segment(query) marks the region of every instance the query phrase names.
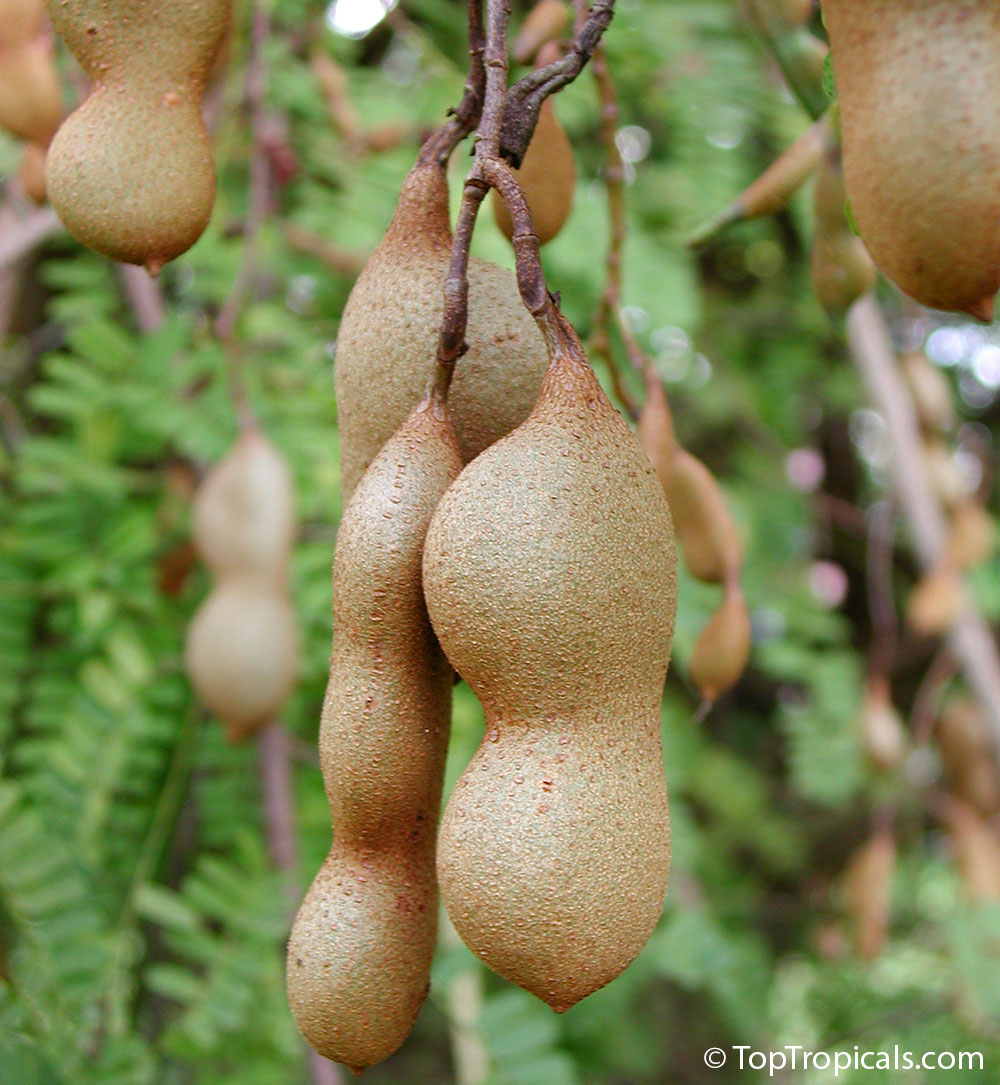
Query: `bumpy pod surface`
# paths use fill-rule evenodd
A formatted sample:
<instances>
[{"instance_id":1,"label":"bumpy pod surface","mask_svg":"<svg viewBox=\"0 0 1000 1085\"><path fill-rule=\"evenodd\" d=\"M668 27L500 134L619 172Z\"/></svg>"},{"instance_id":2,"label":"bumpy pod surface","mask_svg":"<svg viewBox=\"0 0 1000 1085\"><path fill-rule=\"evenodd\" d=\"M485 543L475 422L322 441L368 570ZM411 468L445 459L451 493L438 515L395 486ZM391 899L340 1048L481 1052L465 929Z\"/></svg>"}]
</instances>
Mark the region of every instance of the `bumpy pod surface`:
<instances>
[{"instance_id":1,"label":"bumpy pod surface","mask_svg":"<svg viewBox=\"0 0 1000 1085\"><path fill-rule=\"evenodd\" d=\"M46 146L61 122L63 113L60 83L54 63L51 36L46 25L44 0L0 0L0 126L19 137Z\"/></svg>"},{"instance_id":2,"label":"bumpy pod surface","mask_svg":"<svg viewBox=\"0 0 1000 1085\"><path fill-rule=\"evenodd\" d=\"M942 309L964 310L982 319L990 319L1000 279L1000 124L995 105L1000 78L1000 7L992 0L823 0L823 10L831 42L840 111L846 185L857 226L876 264L904 291L923 304Z\"/></svg>"},{"instance_id":3,"label":"bumpy pod surface","mask_svg":"<svg viewBox=\"0 0 1000 1085\"><path fill-rule=\"evenodd\" d=\"M207 225L214 201L215 177L209 140L199 109L208 74L229 25L231 0L177 0L171 3L137 0L47 0L52 22L94 84L88 98L61 126L50 147L47 162L47 186L52 204L69 231L81 242L114 259L144 265L153 273L194 244Z\"/></svg>"},{"instance_id":4,"label":"bumpy pod surface","mask_svg":"<svg viewBox=\"0 0 1000 1085\"><path fill-rule=\"evenodd\" d=\"M406 179L392 224L351 291L338 332L335 371L340 439L343 495L345 503L369 463L421 399L434 366L443 307L443 288L451 247L446 176L438 165L417 165ZM526 418L536 400L547 362L540 333L521 303L513 273L473 258L469 268L468 350L456 368L448 399L463 462L467 462Z\"/></svg>"},{"instance_id":5,"label":"bumpy pod surface","mask_svg":"<svg viewBox=\"0 0 1000 1085\"><path fill-rule=\"evenodd\" d=\"M288 947L287 986L292 1011L305 1038L319 1053L359 1070L389 1056L406 1038L426 996L436 933L438 896L434 864L434 845L448 737L453 673L430 627L421 586L421 558L426 530L437 501L462 468L456 440L445 411L426 402L416 408L367 470L345 511L339 528L334 566L334 638L331 669L320 730L320 758L332 813L334 844L296 917Z\"/></svg>"},{"instance_id":6,"label":"bumpy pod surface","mask_svg":"<svg viewBox=\"0 0 1000 1085\"><path fill-rule=\"evenodd\" d=\"M464 942L495 971L562 1011L614 978L633 960L651 934L662 908L669 867L669 821L660 736L660 701L671 645L676 599L676 569L669 510L646 455L600 388L570 327L563 323L565 339L575 347L554 353L538 402L527 421L468 465L440 502L428 532L424 560L424 585L429 614L447 656L475 691L486 712L486 737L449 798L439 835L438 874L447 911Z\"/></svg>"},{"instance_id":7,"label":"bumpy pod surface","mask_svg":"<svg viewBox=\"0 0 1000 1085\"><path fill-rule=\"evenodd\" d=\"M295 532L294 496L291 477L286 461L272 444L256 430L250 429L242 434L228 453L208 474L197 492L193 505L195 543L202 558L217 575L252 573L263 575L273 572L283 578Z\"/></svg>"},{"instance_id":8,"label":"bumpy pod surface","mask_svg":"<svg viewBox=\"0 0 1000 1085\"><path fill-rule=\"evenodd\" d=\"M274 584L251 577L239 576L220 581L201 605L188 628L185 651L185 666L200 700L224 722L233 742L244 738L271 720L294 685L297 661L298 635L294 612L286 595L276 590Z\"/></svg>"}]
</instances>

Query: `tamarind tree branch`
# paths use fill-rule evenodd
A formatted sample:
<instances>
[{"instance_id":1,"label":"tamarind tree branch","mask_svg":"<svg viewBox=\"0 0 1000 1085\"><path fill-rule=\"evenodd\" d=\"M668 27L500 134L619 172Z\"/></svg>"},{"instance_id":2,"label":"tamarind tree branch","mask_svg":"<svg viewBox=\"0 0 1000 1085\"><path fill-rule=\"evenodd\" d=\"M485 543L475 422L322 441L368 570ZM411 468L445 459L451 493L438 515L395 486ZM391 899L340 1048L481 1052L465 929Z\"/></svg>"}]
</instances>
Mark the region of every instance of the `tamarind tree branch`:
<instances>
[{"instance_id":1,"label":"tamarind tree branch","mask_svg":"<svg viewBox=\"0 0 1000 1085\"><path fill-rule=\"evenodd\" d=\"M874 296L869 293L857 301L847 313L848 342L853 361L869 392L870 398L884 418L891 449L891 471L900 506L906 519L919 562L927 572L939 564L945 552L947 534L944 514L925 471L915 408L896 365L896 357L882 313ZM970 599L949 629L947 640L969 686L991 724L996 745L1000 749L1000 660L992 633Z\"/></svg>"}]
</instances>

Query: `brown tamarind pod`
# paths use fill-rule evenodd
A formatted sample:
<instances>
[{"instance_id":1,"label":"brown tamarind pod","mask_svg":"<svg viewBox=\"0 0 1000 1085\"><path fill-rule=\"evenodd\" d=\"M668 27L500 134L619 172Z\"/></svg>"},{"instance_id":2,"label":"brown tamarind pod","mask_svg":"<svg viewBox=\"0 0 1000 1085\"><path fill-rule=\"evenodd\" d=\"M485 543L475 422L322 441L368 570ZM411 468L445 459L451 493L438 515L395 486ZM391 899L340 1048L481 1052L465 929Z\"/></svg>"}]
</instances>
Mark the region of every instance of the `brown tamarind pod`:
<instances>
[{"instance_id":1,"label":"brown tamarind pod","mask_svg":"<svg viewBox=\"0 0 1000 1085\"><path fill-rule=\"evenodd\" d=\"M427 993L437 925L437 889L434 860L435 837L448 737L453 674L429 624L421 584L421 560L426 529L439 499L462 467L457 441L446 410L427 399L416 408L363 475L340 521L334 563L334 635L331 668L320 729L320 758L333 821L333 846L298 912L287 948L287 987L292 1013L313 1049L358 1071L389 1056L405 1040Z\"/></svg>"},{"instance_id":2,"label":"brown tamarind pod","mask_svg":"<svg viewBox=\"0 0 1000 1085\"><path fill-rule=\"evenodd\" d=\"M646 376L646 398L638 420L638 439L663 486L669 476L678 447L669 403L662 384L652 369Z\"/></svg>"},{"instance_id":3,"label":"brown tamarind pod","mask_svg":"<svg viewBox=\"0 0 1000 1085\"><path fill-rule=\"evenodd\" d=\"M210 143L201 115L201 101L209 74L230 23L231 0L176 0L168 4L143 0L47 0L53 24L93 83L89 96L61 125L49 149L46 167L48 195L60 219L77 240L113 259L143 265L154 275L167 262L187 250L204 232L214 204L215 176Z\"/></svg>"},{"instance_id":4,"label":"brown tamarind pod","mask_svg":"<svg viewBox=\"0 0 1000 1085\"><path fill-rule=\"evenodd\" d=\"M339 327L335 364L343 496L346 501L368 464L421 398L434 369L443 309L443 285L450 257L451 241L446 176L440 164L420 162L407 176L392 223L352 289ZM547 360L539 330L521 302L513 273L472 257L469 268L468 350L456 368L447 400L464 463L525 420L537 397Z\"/></svg>"},{"instance_id":5,"label":"brown tamarind pod","mask_svg":"<svg viewBox=\"0 0 1000 1085\"><path fill-rule=\"evenodd\" d=\"M860 727L863 746L872 767L879 771L888 772L898 768L905 758L907 750L907 734L902 721L892 702L889 683L884 674L872 674L867 680L860 713Z\"/></svg>"},{"instance_id":6,"label":"brown tamarind pod","mask_svg":"<svg viewBox=\"0 0 1000 1085\"><path fill-rule=\"evenodd\" d=\"M187 631L185 647L185 667L201 702L224 722L231 742L241 741L272 720L293 687L297 670L298 630L294 612L285 592L277 590L272 580L239 574L219 581L197 611Z\"/></svg>"},{"instance_id":7,"label":"brown tamarind pod","mask_svg":"<svg viewBox=\"0 0 1000 1085\"><path fill-rule=\"evenodd\" d=\"M677 449L669 476L663 483L676 534L687 568L697 579L721 584L739 572L742 564L742 548L737 529L715 477L701 461L683 448Z\"/></svg>"},{"instance_id":8,"label":"brown tamarind pod","mask_svg":"<svg viewBox=\"0 0 1000 1085\"><path fill-rule=\"evenodd\" d=\"M735 684L745 669L749 658L752 639L750 616L741 590L735 585L727 586L722 604L701 631L694 645L690 662L690 675L704 702L710 704Z\"/></svg>"},{"instance_id":9,"label":"brown tamarind pod","mask_svg":"<svg viewBox=\"0 0 1000 1085\"><path fill-rule=\"evenodd\" d=\"M970 497L970 491L967 481L957 466L949 447L937 436L925 437L923 448L926 469L932 488L946 509L952 512Z\"/></svg>"},{"instance_id":10,"label":"brown tamarind pod","mask_svg":"<svg viewBox=\"0 0 1000 1085\"><path fill-rule=\"evenodd\" d=\"M954 507L946 547L946 559L959 569L965 569L981 564L991 557L996 550L997 538L996 523L988 511L974 498L970 497Z\"/></svg>"},{"instance_id":11,"label":"brown tamarind pod","mask_svg":"<svg viewBox=\"0 0 1000 1085\"><path fill-rule=\"evenodd\" d=\"M936 725L936 737L949 786L954 795L977 811L985 819L1000 812L1000 772L997 767L992 737L982 711L968 696L954 697L943 709Z\"/></svg>"},{"instance_id":12,"label":"brown tamarind pod","mask_svg":"<svg viewBox=\"0 0 1000 1085\"><path fill-rule=\"evenodd\" d=\"M845 886L848 912L853 921L856 949L861 958L871 960L878 956L885 944L889 933L892 883L896 865L896 836L891 828L882 827L851 856L845 874Z\"/></svg>"},{"instance_id":13,"label":"brown tamarind pod","mask_svg":"<svg viewBox=\"0 0 1000 1085\"><path fill-rule=\"evenodd\" d=\"M511 54L517 62L523 64L529 62L543 46L564 36L569 28L571 11L567 0L538 0L526 16L511 46Z\"/></svg>"},{"instance_id":14,"label":"brown tamarind pod","mask_svg":"<svg viewBox=\"0 0 1000 1085\"><path fill-rule=\"evenodd\" d=\"M900 355L900 367L911 393L919 421L924 431L931 434L948 431L954 428L956 421L953 392L947 379L940 368L930 363L924 351L907 351Z\"/></svg>"},{"instance_id":15,"label":"brown tamarind pod","mask_svg":"<svg viewBox=\"0 0 1000 1085\"><path fill-rule=\"evenodd\" d=\"M438 873L447 913L464 941L490 968L562 1011L619 975L643 947L661 914L669 866L669 824L661 745L660 706L676 607L675 561L669 514L652 468L633 434L603 392L569 323L557 316L550 365L537 402L527 421L468 464L440 501L428 531L424 557L424 591L433 626L449 659L482 702L486 719L484 740L452 791L442 819L438 848Z\"/></svg>"},{"instance_id":16,"label":"brown tamarind pod","mask_svg":"<svg viewBox=\"0 0 1000 1085\"><path fill-rule=\"evenodd\" d=\"M61 88L54 62L52 39L45 20L44 0L0 0L0 126L22 139L46 147L60 123L63 115Z\"/></svg>"},{"instance_id":17,"label":"brown tamarind pod","mask_svg":"<svg viewBox=\"0 0 1000 1085\"><path fill-rule=\"evenodd\" d=\"M830 315L843 315L856 300L872 289L878 273L861 240L851 229L846 212L847 198L838 146L832 137L828 137L827 147L818 170L814 192L815 228L809 271L817 298Z\"/></svg>"},{"instance_id":18,"label":"brown tamarind pod","mask_svg":"<svg viewBox=\"0 0 1000 1085\"><path fill-rule=\"evenodd\" d=\"M44 167L45 161L45 149L37 143L27 142L24 147L21 163L17 175L18 182L24 194L36 204L40 206L46 202L47 198Z\"/></svg>"},{"instance_id":19,"label":"brown tamarind pod","mask_svg":"<svg viewBox=\"0 0 1000 1085\"><path fill-rule=\"evenodd\" d=\"M245 430L224 458L206 475L193 500L194 538L199 554L217 576L247 574L284 576L295 533L294 495L290 470L283 456L257 429Z\"/></svg>"},{"instance_id":20,"label":"brown tamarind pod","mask_svg":"<svg viewBox=\"0 0 1000 1085\"><path fill-rule=\"evenodd\" d=\"M911 591L905 613L907 623L918 635L933 636L942 634L951 626L968 604L960 574L946 559L924 574Z\"/></svg>"},{"instance_id":21,"label":"brown tamarind pod","mask_svg":"<svg viewBox=\"0 0 1000 1085\"><path fill-rule=\"evenodd\" d=\"M737 222L772 215L783 209L791 197L819 167L830 133L830 117L825 115L808 127L765 171L725 208L700 225L687 239L688 246L694 248L703 245L727 226Z\"/></svg>"},{"instance_id":22,"label":"brown tamarind pod","mask_svg":"<svg viewBox=\"0 0 1000 1085\"><path fill-rule=\"evenodd\" d=\"M976 900L1000 900L1000 839L994 829L988 824L971 808L959 800L947 798L943 806L944 815L949 828L954 855L962 880L969 895Z\"/></svg>"}]
</instances>

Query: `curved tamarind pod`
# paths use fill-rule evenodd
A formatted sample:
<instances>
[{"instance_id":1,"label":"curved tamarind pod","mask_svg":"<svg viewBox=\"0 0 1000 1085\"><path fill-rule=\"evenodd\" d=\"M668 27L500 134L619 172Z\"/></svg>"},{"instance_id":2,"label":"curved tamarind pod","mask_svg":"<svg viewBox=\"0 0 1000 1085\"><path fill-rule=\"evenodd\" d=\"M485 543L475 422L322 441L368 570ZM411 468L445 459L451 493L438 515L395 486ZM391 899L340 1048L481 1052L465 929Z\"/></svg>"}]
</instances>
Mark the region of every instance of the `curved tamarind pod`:
<instances>
[{"instance_id":1,"label":"curved tamarind pod","mask_svg":"<svg viewBox=\"0 0 1000 1085\"><path fill-rule=\"evenodd\" d=\"M47 0L53 23L93 83L90 95L61 125L50 146L46 169L49 197L60 219L77 240L113 259L143 265L154 275L167 262L187 250L204 232L214 204L215 176L209 139L201 115L201 101L209 74L230 23L231 0L174 0L170 3L141 0Z\"/></svg>"},{"instance_id":2,"label":"curved tamarind pod","mask_svg":"<svg viewBox=\"0 0 1000 1085\"><path fill-rule=\"evenodd\" d=\"M889 772L899 767L907 754L907 734L899 714L892 703L889 682L883 674L873 674L868 678L860 714L861 736L865 751L871 764L877 771Z\"/></svg>"},{"instance_id":3,"label":"curved tamarind pod","mask_svg":"<svg viewBox=\"0 0 1000 1085\"><path fill-rule=\"evenodd\" d=\"M750 653L752 638L750 617L742 592L738 586L727 586L722 604L701 631L695 643L690 662L690 674L704 702L711 704L738 681L746 667Z\"/></svg>"},{"instance_id":4,"label":"curved tamarind pod","mask_svg":"<svg viewBox=\"0 0 1000 1085\"><path fill-rule=\"evenodd\" d=\"M358 483L339 526L334 566L334 637L331 667L318 746L333 822L334 844L296 916L287 951L287 989L292 1012L306 1040L321 1054L358 1070L386 1058L403 1043L427 994L437 923L437 885L434 866L435 835L448 737L453 674L435 638L426 613L421 584L421 559L427 526L440 497L462 467L457 442L446 410L424 399L384 447Z\"/></svg>"},{"instance_id":5,"label":"curved tamarind pod","mask_svg":"<svg viewBox=\"0 0 1000 1085\"><path fill-rule=\"evenodd\" d=\"M639 442L653 466L662 485L669 476L678 447L669 403L662 385L654 372L646 374L646 399L639 417L637 426Z\"/></svg>"},{"instance_id":6,"label":"curved tamarind pod","mask_svg":"<svg viewBox=\"0 0 1000 1085\"><path fill-rule=\"evenodd\" d=\"M967 696L954 698L942 711L935 732L950 790L960 799L972 807L984 818L990 818L1000 811L1000 775L995 758L992 738L981 708Z\"/></svg>"},{"instance_id":7,"label":"curved tamarind pod","mask_svg":"<svg viewBox=\"0 0 1000 1085\"><path fill-rule=\"evenodd\" d=\"M431 620L449 659L479 697L487 719L484 740L453 790L443 815L438 848L438 873L447 913L464 941L488 966L561 1012L617 976L645 945L661 913L669 866L669 819L662 760L660 706L676 607L675 555L668 511L652 468L632 433L604 394L571 327L560 317L559 335L538 401L527 421L470 463L441 499L428 531L424 560L424 589Z\"/></svg>"},{"instance_id":8,"label":"curved tamarind pod","mask_svg":"<svg viewBox=\"0 0 1000 1085\"><path fill-rule=\"evenodd\" d=\"M852 856L845 874L848 910L854 922L856 944L859 955L868 961L878 956L888 937L890 918L891 890L896 864L896 844L895 833L890 827L878 829Z\"/></svg>"},{"instance_id":9,"label":"curved tamarind pod","mask_svg":"<svg viewBox=\"0 0 1000 1085\"><path fill-rule=\"evenodd\" d=\"M529 62L540 48L564 35L570 26L570 8L565 0L538 0L526 16L517 35L511 45L511 54L517 62L523 64Z\"/></svg>"},{"instance_id":10,"label":"curved tamarind pod","mask_svg":"<svg viewBox=\"0 0 1000 1085\"><path fill-rule=\"evenodd\" d=\"M1000 900L1000 839L994 829L971 808L961 801L947 797L943 807L945 818L950 830L955 859L963 882L969 895L975 900Z\"/></svg>"},{"instance_id":11,"label":"curved tamarind pod","mask_svg":"<svg viewBox=\"0 0 1000 1085\"><path fill-rule=\"evenodd\" d=\"M931 363L922 350L904 352L900 357L900 366L912 396L919 421L924 431L929 434L945 432L954 428L956 421L953 392L948 380L940 369Z\"/></svg>"},{"instance_id":12,"label":"curved tamarind pod","mask_svg":"<svg viewBox=\"0 0 1000 1085\"><path fill-rule=\"evenodd\" d=\"M46 202L47 198L44 167L45 159L45 149L35 142L29 142L25 144L17 177L24 194L36 204L40 206Z\"/></svg>"},{"instance_id":13,"label":"curved tamarind pod","mask_svg":"<svg viewBox=\"0 0 1000 1085\"><path fill-rule=\"evenodd\" d=\"M742 566L742 548L736 527L715 476L701 461L683 448L677 448L668 479L662 479L676 534L687 568L695 578L708 582L722 583L736 575Z\"/></svg>"}]
</instances>

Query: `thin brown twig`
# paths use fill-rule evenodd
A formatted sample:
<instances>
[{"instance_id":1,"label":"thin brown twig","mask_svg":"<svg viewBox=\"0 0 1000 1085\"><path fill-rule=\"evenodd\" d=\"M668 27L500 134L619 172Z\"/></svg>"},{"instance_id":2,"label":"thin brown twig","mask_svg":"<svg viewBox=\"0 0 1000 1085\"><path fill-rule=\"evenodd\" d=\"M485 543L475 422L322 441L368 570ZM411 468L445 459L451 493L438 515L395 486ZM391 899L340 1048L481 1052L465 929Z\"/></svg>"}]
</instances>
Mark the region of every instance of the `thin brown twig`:
<instances>
[{"instance_id":1,"label":"thin brown twig","mask_svg":"<svg viewBox=\"0 0 1000 1085\"><path fill-rule=\"evenodd\" d=\"M0 242L0 272L17 262L49 238L63 232L64 228L52 207L45 207L34 211L10 224L5 226L4 235Z\"/></svg>"},{"instance_id":2,"label":"thin brown twig","mask_svg":"<svg viewBox=\"0 0 1000 1085\"><path fill-rule=\"evenodd\" d=\"M119 273L124 293L131 307L140 331L145 334L150 334L161 326L167 314L160 281L151 277L144 268L131 264L119 264Z\"/></svg>"},{"instance_id":3,"label":"thin brown twig","mask_svg":"<svg viewBox=\"0 0 1000 1085\"><path fill-rule=\"evenodd\" d=\"M872 673L887 676L891 673L895 655L898 625L893 595L892 577L893 571L893 547L892 530L894 519L894 511L891 501L882 501L872 507L869 514L866 561L866 583L872 628L872 636L869 651L869 668Z\"/></svg>"}]
</instances>

